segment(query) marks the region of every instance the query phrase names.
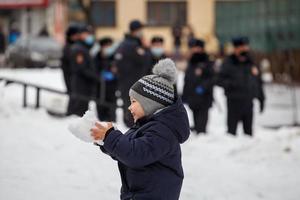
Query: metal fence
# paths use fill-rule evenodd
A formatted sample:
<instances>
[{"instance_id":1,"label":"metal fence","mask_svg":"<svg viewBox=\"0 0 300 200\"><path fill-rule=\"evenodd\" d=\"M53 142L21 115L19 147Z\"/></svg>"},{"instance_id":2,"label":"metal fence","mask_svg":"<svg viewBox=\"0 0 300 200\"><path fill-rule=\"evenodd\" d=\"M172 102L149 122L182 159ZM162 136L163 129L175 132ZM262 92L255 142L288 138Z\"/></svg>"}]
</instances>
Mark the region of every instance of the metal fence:
<instances>
[{"instance_id":1,"label":"metal fence","mask_svg":"<svg viewBox=\"0 0 300 200\"><path fill-rule=\"evenodd\" d=\"M75 98L86 101L95 101L96 105L101 105L109 107L115 107L115 104L110 102L106 102L105 99L105 92L101 92L100 98L83 96L84 95L78 95L70 94L72 95L67 94L67 92L39 85L30 83L23 81L13 79L2 77L0 77L0 81L5 81L7 85L8 84L15 84L22 85L23 87L23 93L22 104L24 108L29 106L28 105L27 100L28 96L27 89L29 88L33 88L36 90L35 97L35 103L34 108L38 109L41 105L40 104L40 100L41 96L40 93L41 91L45 91L61 95L67 95L71 97L69 98Z\"/></svg>"}]
</instances>

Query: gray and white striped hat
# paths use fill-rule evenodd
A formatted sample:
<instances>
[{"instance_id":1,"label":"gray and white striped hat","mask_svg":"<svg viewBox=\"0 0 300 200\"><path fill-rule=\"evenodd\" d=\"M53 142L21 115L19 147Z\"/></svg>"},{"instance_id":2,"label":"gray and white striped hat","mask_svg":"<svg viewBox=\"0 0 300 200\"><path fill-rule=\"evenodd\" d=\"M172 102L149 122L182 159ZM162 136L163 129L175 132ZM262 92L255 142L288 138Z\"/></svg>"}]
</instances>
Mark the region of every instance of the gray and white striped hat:
<instances>
[{"instance_id":1,"label":"gray and white striped hat","mask_svg":"<svg viewBox=\"0 0 300 200\"><path fill-rule=\"evenodd\" d=\"M129 96L133 97L140 103L144 110L146 116L152 114L159 109L163 108L172 104L175 102L175 96L174 85L176 81L177 75L177 70L175 64L172 60L167 58L159 61L152 69L153 75L148 75L143 77L133 84L129 92Z\"/></svg>"}]
</instances>

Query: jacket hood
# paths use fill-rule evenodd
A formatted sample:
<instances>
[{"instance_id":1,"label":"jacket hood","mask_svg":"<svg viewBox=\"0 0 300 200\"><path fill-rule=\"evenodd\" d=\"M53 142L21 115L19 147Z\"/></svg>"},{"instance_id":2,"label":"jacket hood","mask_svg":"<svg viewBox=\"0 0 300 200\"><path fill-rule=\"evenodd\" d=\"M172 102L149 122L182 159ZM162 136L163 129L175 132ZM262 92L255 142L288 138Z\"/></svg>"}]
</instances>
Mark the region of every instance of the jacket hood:
<instances>
[{"instance_id":1,"label":"jacket hood","mask_svg":"<svg viewBox=\"0 0 300 200\"><path fill-rule=\"evenodd\" d=\"M153 115L153 120L158 121L162 123L171 129L173 133L176 137L178 139L179 143L181 143L185 142L188 138L190 133L189 124L187 113L184 107L180 98L178 98L176 102L173 104L167 107L156 114Z\"/></svg>"}]
</instances>

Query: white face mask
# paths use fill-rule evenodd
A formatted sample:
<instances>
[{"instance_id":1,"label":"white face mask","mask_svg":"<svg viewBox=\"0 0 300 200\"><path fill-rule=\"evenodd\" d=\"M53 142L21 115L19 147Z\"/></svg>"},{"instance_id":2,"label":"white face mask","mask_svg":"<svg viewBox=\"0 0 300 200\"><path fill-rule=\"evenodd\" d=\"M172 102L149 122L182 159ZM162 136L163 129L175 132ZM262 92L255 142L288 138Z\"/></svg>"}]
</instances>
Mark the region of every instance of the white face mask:
<instances>
[{"instance_id":1,"label":"white face mask","mask_svg":"<svg viewBox=\"0 0 300 200\"><path fill-rule=\"evenodd\" d=\"M163 55L164 51L165 50L161 47L152 47L151 50L151 52L154 56L159 57Z\"/></svg>"},{"instance_id":2,"label":"white face mask","mask_svg":"<svg viewBox=\"0 0 300 200\"><path fill-rule=\"evenodd\" d=\"M84 41L87 45L92 46L94 43L95 39L93 35L88 35L85 39Z\"/></svg>"},{"instance_id":3,"label":"white face mask","mask_svg":"<svg viewBox=\"0 0 300 200\"><path fill-rule=\"evenodd\" d=\"M111 45L113 46L105 47L107 48L103 49L103 52L104 56L109 57L113 55L116 49L115 46Z\"/></svg>"}]
</instances>

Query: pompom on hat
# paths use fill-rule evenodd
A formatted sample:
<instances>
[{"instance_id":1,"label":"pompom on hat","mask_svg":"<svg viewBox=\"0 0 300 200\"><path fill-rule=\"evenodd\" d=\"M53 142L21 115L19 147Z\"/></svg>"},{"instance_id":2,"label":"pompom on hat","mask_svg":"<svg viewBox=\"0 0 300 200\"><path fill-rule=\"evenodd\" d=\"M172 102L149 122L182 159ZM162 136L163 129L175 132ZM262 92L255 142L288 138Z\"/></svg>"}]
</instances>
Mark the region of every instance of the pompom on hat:
<instances>
[{"instance_id":1,"label":"pompom on hat","mask_svg":"<svg viewBox=\"0 0 300 200\"><path fill-rule=\"evenodd\" d=\"M153 114L156 111L163 108L168 106L174 103L176 99L175 94L176 94L174 86L177 78L177 70L174 62L171 59L167 58L159 61L152 69L153 75L148 75L143 77L136 82L131 87L129 91L129 96L137 100L141 105L144 110L146 116Z\"/></svg>"}]
</instances>

